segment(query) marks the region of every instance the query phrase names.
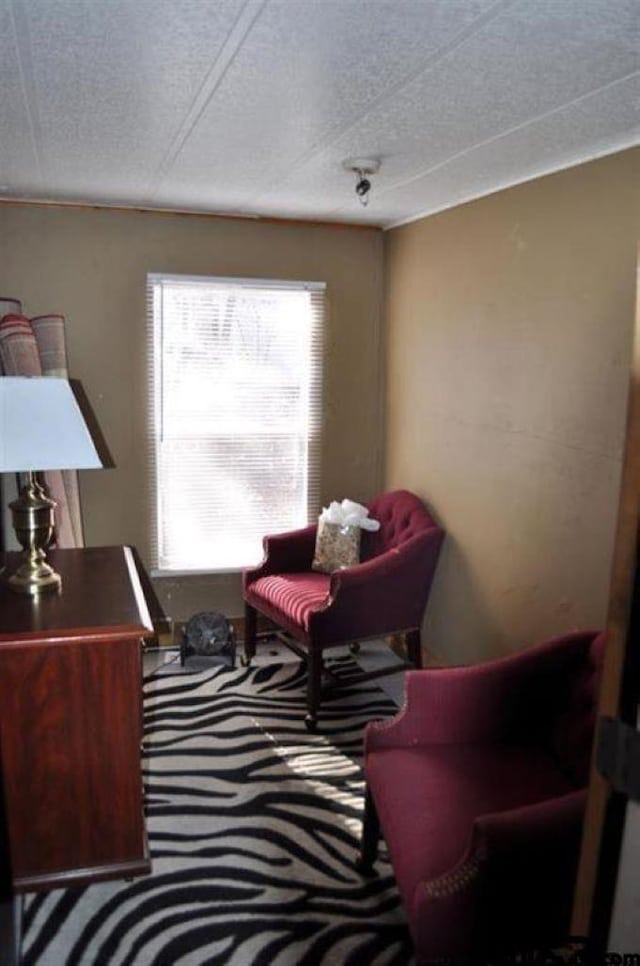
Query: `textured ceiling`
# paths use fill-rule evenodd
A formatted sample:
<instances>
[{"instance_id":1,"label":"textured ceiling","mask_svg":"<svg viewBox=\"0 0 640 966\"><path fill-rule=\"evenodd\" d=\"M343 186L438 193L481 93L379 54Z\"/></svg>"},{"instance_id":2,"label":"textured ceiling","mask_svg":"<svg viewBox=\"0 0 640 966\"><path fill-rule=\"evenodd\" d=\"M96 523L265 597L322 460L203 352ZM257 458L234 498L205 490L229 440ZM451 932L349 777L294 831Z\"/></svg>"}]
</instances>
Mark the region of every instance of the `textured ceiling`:
<instances>
[{"instance_id":1,"label":"textured ceiling","mask_svg":"<svg viewBox=\"0 0 640 966\"><path fill-rule=\"evenodd\" d=\"M638 88L640 5L635 0L0 0L0 197L60 200L393 225L536 176L623 148L638 142ZM380 158L368 207L362 208L354 194L355 178L341 166L350 157Z\"/></svg>"}]
</instances>

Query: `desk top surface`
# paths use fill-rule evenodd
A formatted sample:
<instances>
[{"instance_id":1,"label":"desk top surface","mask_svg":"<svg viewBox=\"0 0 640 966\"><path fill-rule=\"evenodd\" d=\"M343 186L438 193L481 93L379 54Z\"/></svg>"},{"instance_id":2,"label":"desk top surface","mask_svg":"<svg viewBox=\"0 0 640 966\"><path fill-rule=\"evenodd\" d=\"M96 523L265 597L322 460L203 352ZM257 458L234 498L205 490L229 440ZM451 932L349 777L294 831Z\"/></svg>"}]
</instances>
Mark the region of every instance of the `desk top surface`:
<instances>
[{"instance_id":1,"label":"desk top surface","mask_svg":"<svg viewBox=\"0 0 640 966\"><path fill-rule=\"evenodd\" d=\"M18 551L4 554L5 570L0 576L0 644L8 642L79 638L117 638L135 635L148 636L153 627L131 549L126 546L52 550L47 551L47 559L62 577L61 590L33 596L16 593L6 583L6 579L19 565L22 556Z\"/></svg>"}]
</instances>

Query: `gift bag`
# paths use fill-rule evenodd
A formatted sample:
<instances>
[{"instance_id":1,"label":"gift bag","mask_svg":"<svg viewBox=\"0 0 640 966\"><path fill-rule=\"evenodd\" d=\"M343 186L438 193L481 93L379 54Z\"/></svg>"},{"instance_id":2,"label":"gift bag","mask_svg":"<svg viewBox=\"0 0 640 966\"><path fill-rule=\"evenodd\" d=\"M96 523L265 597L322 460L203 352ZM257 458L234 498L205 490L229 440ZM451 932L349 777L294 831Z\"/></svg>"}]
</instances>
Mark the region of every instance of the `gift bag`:
<instances>
[{"instance_id":1,"label":"gift bag","mask_svg":"<svg viewBox=\"0 0 640 966\"><path fill-rule=\"evenodd\" d=\"M361 530L365 529L374 531L379 529L379 522L369 518L367 508L346 498L341 504L334 500L328 508L323 508L319 518L314 557L312 564L312 569L319 572L330 573L359 563Z\"/></svg>"}]
</instances>

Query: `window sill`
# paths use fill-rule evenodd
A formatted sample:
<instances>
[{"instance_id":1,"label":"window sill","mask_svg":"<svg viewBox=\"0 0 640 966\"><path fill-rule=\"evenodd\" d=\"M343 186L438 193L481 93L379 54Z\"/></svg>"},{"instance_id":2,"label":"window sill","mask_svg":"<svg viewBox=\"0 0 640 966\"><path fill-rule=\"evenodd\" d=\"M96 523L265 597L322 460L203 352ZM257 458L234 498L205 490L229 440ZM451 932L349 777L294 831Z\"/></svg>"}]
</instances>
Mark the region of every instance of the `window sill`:
<instances>
[{"instance_id":1,"label":"window sill","mask_svg":"<svg viewBox=\"0 0 640 966\"><path fill-rule=\"evenodd\" d=\"M152 578L165 579L188 577L211 576L220 576L241 574L247 569L251 569L252 566L258 566L258 564L232 568L217 568L182 570L165 570L151 569L150 574Z\"/></svg>"}]
</instances>

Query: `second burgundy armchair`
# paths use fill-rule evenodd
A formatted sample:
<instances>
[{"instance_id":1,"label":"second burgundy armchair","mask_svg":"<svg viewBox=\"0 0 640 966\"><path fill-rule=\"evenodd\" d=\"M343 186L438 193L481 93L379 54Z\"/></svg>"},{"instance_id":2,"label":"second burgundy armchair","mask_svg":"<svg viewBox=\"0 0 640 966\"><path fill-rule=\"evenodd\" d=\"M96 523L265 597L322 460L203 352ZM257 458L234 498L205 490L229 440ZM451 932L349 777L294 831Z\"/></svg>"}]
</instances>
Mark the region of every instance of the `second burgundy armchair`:
<instances>
[{"instance_id":1,"label":"second burgundy armchair","mask_svg":"<svg viewBox=\"0 0 640 966\"><path fill-rule=\"evenodd\" d=\"M473 963L515 961L515 954L561 945L567 937L586 797L601 667L605 638L596 632L575 632L482 665L408 672L405 706L394 719L369 724L365 733L365 771L367 786L360 869L370 873L381 833L386 841L419 963L438 961Z\"/></svg>"},{"instance_id":2,"label":"second burgundy armchair","mask_svg":"<svg viewBox=\"0 0 640 966\"><path fill-rule=\"evenodd\" d=\"M416 495L403 489L381 495L367 504L371 518L380 521L380 531L363 534L360 564L330 574L318 573L311 569L316 539L316 526L264 538L265 558L262 565L244 573L245 625L245 663L249 662L256 652L256 614L264 614L286 632L288 644L307 660L308 672L306 725L312 731L316 726L321 694L324 650L334 646L397 633L405 634L409 659L416 668L421 666L420 630L444 534ZM403 667L397 664L387 672Z\"/></svg>"}]
</instances>

